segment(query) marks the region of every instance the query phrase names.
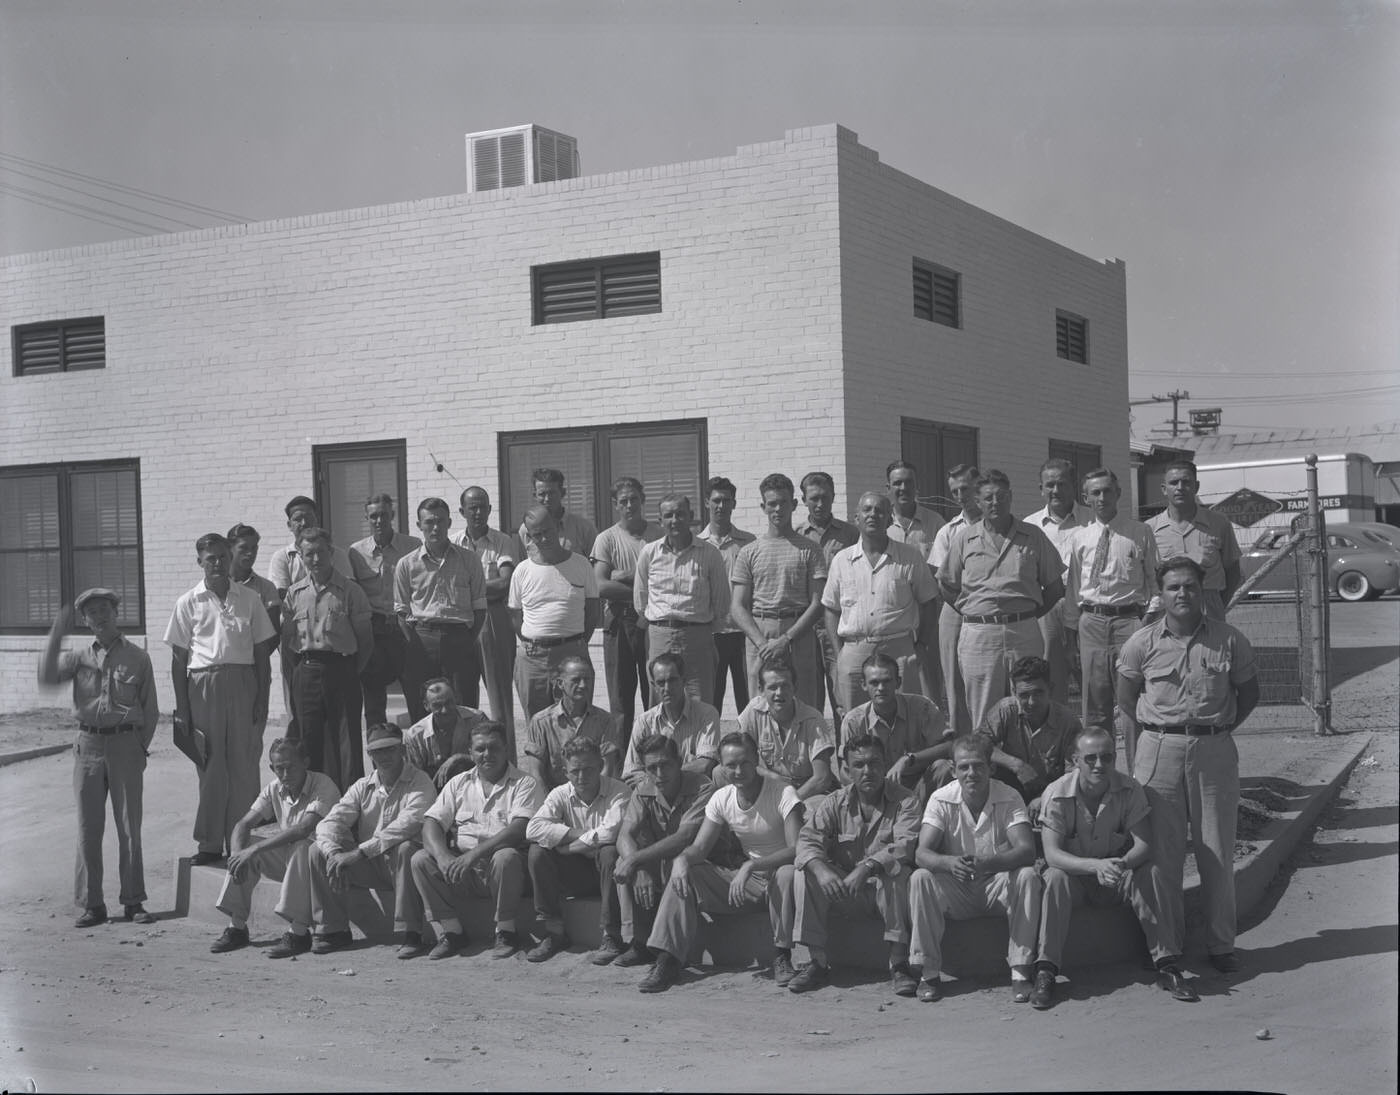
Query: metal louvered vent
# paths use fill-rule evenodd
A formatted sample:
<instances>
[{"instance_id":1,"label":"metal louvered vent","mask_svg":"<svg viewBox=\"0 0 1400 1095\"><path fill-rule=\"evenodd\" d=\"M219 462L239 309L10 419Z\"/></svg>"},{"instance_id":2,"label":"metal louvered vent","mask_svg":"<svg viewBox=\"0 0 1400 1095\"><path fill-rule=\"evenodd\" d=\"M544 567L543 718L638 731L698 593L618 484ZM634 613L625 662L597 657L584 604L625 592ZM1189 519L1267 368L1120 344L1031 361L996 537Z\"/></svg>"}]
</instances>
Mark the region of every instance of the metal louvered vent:
<instances>
[{"instance_id":1,"label":"metal louvered vent","mask_svg":"<svg viewBox=\"0 0 1400 1095\"><path fill-rule=\"evenodd\" d=\"M576 139L532 124L470 134L466 136L467 148L468 192L477 192L575 178L580 173Z\"/></svg>"},{"instance_id":2,"label":"metal louvered vent","mask_svg":"<svg viewBox=\"0 0 1400 1095\"><path fill-rule=\"evenodd\" d=\"M913 267L913 299L915 316L942 325L955 328L960 327L960 275L953 271L915 260Z\"/></svg>"},{"instance_id":3,"label":"metal louvered vent","mask_svg":"<svg viewBox=\"0 0 1400 1095\"><path fill-rule=\"evenodd\" d=\"M661 312L660 253L652 252L533 267L534 324L546 324Z\"/></svg>"},{"instance_id":4,"label":"metal louvered vent","mask_svg":"<svg viewBox=\"0 0 1400 1095\"><path fill-rule=\"evenodd\" d=\"M105 368L105 317L89 317L81 319L17 326L12 329L13 370L15 376L98 369Z\"/></svg>"}]
</instances>

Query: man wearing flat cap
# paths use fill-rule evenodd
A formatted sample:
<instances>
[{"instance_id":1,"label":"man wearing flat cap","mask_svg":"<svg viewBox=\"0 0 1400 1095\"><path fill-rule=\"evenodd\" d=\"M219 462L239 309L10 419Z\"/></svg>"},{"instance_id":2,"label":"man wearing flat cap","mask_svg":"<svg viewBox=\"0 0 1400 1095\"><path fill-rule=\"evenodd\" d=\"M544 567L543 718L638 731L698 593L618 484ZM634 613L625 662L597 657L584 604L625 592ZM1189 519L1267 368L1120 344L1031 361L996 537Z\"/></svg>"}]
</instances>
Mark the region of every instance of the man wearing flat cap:
<instances>
[{"instance_id":1,"label":"man wearing flat cap","mask_svg":"<svg viewBox=\"0 0 1400 1095\"><path fill-rule=\"evenodd\" d=\"M65 606L50 629L39 667L39 683L53 687L72 680L74 709L80 726L74 748L74 788L78 811L78 840L74 898L85 910L76 923L79 928L95 927L108 919L104 900L102 847L107 797L110 793L119 846L120 899L126 920L147 925L154 919L144 908L145 892L141 839L143 777L147 752L159 716L151 661L146 651L127 640L118 629L119 594L107 588L93 588L80 593L72 608ZM60 652L62 638L80 614L95 640L74 651Z\"/></svg>"}]
</instances>

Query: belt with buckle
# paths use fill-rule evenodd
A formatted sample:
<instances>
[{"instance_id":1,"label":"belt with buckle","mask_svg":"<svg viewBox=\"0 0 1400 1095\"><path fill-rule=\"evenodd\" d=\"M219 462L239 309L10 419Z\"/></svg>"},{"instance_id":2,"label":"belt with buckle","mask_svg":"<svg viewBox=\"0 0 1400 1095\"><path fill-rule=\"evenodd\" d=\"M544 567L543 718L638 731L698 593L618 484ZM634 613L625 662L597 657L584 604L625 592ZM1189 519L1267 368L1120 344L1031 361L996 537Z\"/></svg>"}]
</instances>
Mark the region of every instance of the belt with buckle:
<instances>
[{"instance_id":1,"label":"belt with buckle","mask_svg":"<svg viewBox=\"0 0 1400 1095\"><path fill-rule=\"evenodd\" d=\"M686 620L674 618L667 618L659 620L648 620L649 625L663 628L678 629L693 627L710 626L711 621Z\"/></svg>"},{"instance_id":2,"label":"belt with buckle","mask_svg":"<svg viewBox=\"0 0 1400 1095\"><path fill-rule=\"evenodd\" d=\"M535 647L547 649L584 639L583 632L559 638L523 638L524 642Z\"/></svg>"},{"instance_id":3,"label":"belt with buckle","mask_svg":"<svg viewBox=\"0 0 1400 1095\"><path fill-rule=\"evenodd\" d=\"M1081 602L1079 606L1080 611L1107 617L1141 617L1145 610L1145 606L1141 604L1107 605Z\"/></svg>"},{"instance_id":4,"label":"belt with buckle","mask_svg":"<svg viewBox=\"0 0 1400 1095\"><path fill-rule=\"evenodd\" d=\"M342 654L331 650L319 649L297 652L298 659L307 659L315 661L330 660L338 660L353 657L353 655L347 654Z\"/></svg>"},{"instance_id":5,"label":"belt with buckle","mask_svg":"<svg viewBox=\"0 0 1400 1095\"><path fill-rule=\"evenodd\" d=\"M435 618L414 618L413 627L431 630L443 630L466 629L471 626L464 621Z\"/></svg>"},{"instance_id":6,"label":"belt with buckle","mask_svg":"<svg viewBox=\"0 0 1400 1095\"><path fill-rule=\"evenodd\" d=\"M139 725L131 723L124 723L116 726L102 727L79 723L79 729L83 732L106 736L138 731L142 729Z\"/></svg>"},{"instance_id":7,"label":"belt with buckle","mask_svg":"<svg viewBox=\"0 0 1400 1095\"><path fill-rule=\"evenodd\" d=\"M1229 725L1223 726L1200 724L1181 724L1165 725L1143 724L1143 728L1166 734L1191 736L1195 737L1216 735L1229 732L1234 728Z\"/></svg>"},{"instance_id":8,"label":"belt with buckle","mask_svg":"<svg viewBox=\"0 0 1400 1095\"><path fill-rule=\"evenodd\" d=\"M790 611L775 611L756 609L751 612L752 616L757 619L774 619L778 620L791 619L797 619L802 613Z\"/></svg>"},{"instance_id":9,"label":"belt with buckle","mask_svg":"<svg viewBox=\"0 0 1400 1095\"><path fill-rule=\"evenodd\" d=\"M962 619L964 623L985 624L1008 624L1036 618L1038 614L1034 611L1025 611L1023 612L982 616L968 615L963 615Z\"/></svg>"}]
</instances>

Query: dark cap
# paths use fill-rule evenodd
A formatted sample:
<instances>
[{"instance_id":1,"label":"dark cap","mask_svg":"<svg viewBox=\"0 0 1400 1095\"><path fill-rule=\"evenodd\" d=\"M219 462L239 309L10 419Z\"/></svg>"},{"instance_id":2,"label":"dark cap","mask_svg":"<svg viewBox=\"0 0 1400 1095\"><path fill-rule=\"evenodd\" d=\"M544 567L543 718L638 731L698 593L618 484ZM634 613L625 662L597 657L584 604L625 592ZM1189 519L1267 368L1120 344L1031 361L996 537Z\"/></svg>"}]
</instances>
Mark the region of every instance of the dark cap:
<instances>
[{"instance_id":1,"label":"dark cap","mask_svg":"<svg viewBox=\"0 0 1400 1095\"><path fill-rule=\"evenodd\" d=\"M403 732L395 726L387 724L379 724L369 728L365 746L366 750L371 751L399 746L403 744Z\"/></svg>"},{"instance_id":2,"label":"dark cap","mask_svg":"<svg viewBox=\"0 0 1400 1095\"><path fill-rule=\"evenodd\" d=\"M319 508L313 499L303 495L294 496L284 507L284 512L289 519L293 510L300 507L309 507L319 513Z\"/></svg>"},{"instance_id":3,"label":"dark cap","mask_svg":"<svg viewBox=\"0 0 1400 1095\"><path fill-rule=\"evenodd\" d=\"M86 604L91 600L100 599L109 601L115 609L119 605L121 600L119 595L111 589L103 587L95 587L86 590L79 594L74 603L76 612L82 613Z\"/></svg>"}]
</instances>

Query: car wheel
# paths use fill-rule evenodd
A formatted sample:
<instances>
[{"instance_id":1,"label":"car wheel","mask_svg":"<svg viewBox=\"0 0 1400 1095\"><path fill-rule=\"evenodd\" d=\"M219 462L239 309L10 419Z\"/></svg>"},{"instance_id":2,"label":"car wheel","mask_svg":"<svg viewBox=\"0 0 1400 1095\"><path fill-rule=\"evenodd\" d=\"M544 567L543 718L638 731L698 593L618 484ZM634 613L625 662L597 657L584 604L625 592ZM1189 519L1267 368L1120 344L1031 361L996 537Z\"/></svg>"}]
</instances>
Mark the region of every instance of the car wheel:
<instances>
[{"instance_id":1,"label":"car wheel","mask_svg":"<svg viewBox=\"0 0 1400 1095\"><path fill-rule=\"evenodd\" d=\"M1337 578L1337 594L1343 600L1349 602L1359 602L1370 598L1373 591L1372 584L1365 575L1357 571L1346 571Z\"/></svg>"}]
</instances>

